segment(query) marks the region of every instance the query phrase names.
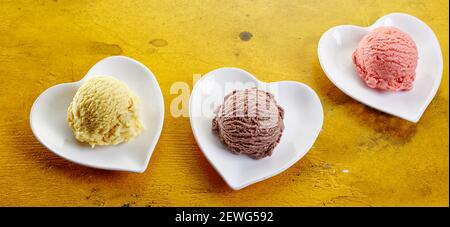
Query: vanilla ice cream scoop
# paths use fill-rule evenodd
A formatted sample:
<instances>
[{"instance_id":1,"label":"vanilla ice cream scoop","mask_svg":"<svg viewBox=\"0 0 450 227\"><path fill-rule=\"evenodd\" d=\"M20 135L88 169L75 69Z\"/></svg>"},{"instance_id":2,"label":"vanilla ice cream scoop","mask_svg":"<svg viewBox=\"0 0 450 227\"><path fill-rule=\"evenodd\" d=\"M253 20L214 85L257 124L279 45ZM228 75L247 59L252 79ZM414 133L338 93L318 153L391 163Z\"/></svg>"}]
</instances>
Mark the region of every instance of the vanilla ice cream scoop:
<instances>
[{"instance_id":1,"label":"vanilla ice cream scoop","mask_svg":"<svg viewBox=\"0 0 450 227\"><path fill-rule=\"evenodd\" d=\"M139 101L126 84L110 76L101 76L89 80L79 88L68 108L68 122L77 140L88 143L93 147L96 145L112 145L130 141L144 129L139 119Z\"/></svg>"}]
</instances>

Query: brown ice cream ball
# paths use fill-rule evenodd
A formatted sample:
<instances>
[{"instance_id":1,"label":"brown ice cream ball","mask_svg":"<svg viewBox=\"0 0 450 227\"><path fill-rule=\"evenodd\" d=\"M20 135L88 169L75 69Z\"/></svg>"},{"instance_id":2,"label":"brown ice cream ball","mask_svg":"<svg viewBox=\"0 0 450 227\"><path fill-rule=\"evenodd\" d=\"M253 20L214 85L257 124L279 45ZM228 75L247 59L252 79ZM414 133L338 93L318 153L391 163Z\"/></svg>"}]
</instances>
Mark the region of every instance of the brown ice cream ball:
<instances>
[{"instance_id":1,"label":"brown ice cream ball","mask_svg":"<svg viewBox=\"0 0 450 227\"><path fill-rule=\"evenodd\" d=\"M260 159L271 155L276 146L280 141L284 127L283 118L284 120L284 111L282 107L278 106L272 94L255 88L240 90L236 90L224 97L224 102L216 111L216 115L212 122L212 128L218 135L221 141L227 146L229 150L237 154L245 154L255 159Z\"/></svg>"}]
</instances>

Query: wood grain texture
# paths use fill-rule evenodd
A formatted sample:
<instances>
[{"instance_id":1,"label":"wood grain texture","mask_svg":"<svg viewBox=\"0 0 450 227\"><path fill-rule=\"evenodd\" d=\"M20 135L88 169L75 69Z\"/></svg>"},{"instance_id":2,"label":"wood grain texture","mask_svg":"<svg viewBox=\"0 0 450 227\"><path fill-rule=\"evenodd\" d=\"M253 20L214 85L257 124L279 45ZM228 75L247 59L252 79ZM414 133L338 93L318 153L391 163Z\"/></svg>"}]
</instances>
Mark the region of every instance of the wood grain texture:
<instances>
[{"instance_id":1,"label":"wood grain texture","mask_svg":"<svg viewBox=\"0 0 450 227\"><path fill-rule=\"evenodd\" d=\"M311 1L307 0L249 1L169 1L151 0L129 1L68 1L63 0L15 1L1 0L0 8L0 206L258 206L449 206L449 82L448 77L449 3L445 0L398 0L365 0ZM170 87L174 81L184 81L192 85L192 74L202 73L224 66L242 67L264 81L295 80L308 84L318 93L324 106L325 120L323 130L314 146L303 159L283 173L239 191L232 191L214 170L201 153L192 135L188 117L175 118L170 115L169 102L177 96L170 94ZM80 80L94 63L105 57L118 54L130 56L142 62L152 69L160 83L166 104L165 122L162 134L146 172L142 174L104 171L84 167L62 160L43 147L32 135L29 124L29 112L34 99L48 87L61 83ZM343 24L370 25L381 16L393 12L411 13L426 22L435 32L440 42L444 57L444 73L440 89L419 123L413 124L371 109L351 99L331 84L322 71L317 58L317 43L322 33L335 25Z\"/></svg>"}]
</instances>

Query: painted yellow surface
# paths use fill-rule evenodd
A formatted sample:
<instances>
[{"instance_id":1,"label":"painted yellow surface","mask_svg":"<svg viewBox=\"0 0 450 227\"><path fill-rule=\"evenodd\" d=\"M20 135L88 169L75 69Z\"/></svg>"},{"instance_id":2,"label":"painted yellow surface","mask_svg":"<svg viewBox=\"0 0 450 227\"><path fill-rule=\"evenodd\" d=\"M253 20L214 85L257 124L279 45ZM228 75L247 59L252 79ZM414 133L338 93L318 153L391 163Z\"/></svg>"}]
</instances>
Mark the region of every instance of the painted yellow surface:
<instances>
[{"instance_id":1,"label":"painted yellow surface","mask_svg":"<svg viewBox=\"0 0 450 227\"><path fill-rule=\"evenodd\" d=\"M5 206L288 206L449 206L449 58L449 4L447 0L386 1L360 0L335 0L197 1L165 1L155 0L125 1L56 0L18 1L1 0L0 8L0 205ZM188 118L175 118L170 115L169 102L177 96L170 93L170 87L174 81L185 81L192 85L192 73L204 73L223 66L243 67L263 81L294 80L308 84L318 93L324 106L325 120L323 130L314 146L304 158L283 173L239 191L231 190L202 155L192 135ZM142 174L97 170L70 163L56 156L41 145L33 136L29 126L29 111L34 100L43 91L52 85L79 80L95 62L109 55L126 55L141 61L155 73L161 86L166 104L165 122L161 137L146 172ZM351 99L331 84L322 71L316 53L317 43L322 33L335 25L344 24L369 25L381 16L393 12L403 12L412 14L423 20L434 30L441 44L445 64L441 87L419 123L415 124L378 112ZM248 41L241 40L240 32L248 32L252 35Z\"/></svg>"}]
</instances>

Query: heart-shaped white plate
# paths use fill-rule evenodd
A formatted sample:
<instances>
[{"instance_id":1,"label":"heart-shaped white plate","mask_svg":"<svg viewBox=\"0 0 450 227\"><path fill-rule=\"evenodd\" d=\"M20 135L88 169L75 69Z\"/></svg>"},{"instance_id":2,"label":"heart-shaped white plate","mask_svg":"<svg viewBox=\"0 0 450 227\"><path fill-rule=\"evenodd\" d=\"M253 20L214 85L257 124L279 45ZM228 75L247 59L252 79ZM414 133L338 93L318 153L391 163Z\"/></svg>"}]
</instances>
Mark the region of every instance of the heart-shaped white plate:
<instances>
[{"instance_id":1,"label":"heart-shaped white plate","mask_svg":"<svg viewBox=\"0 0 450 227\"><path fill-rule=\"evenodd\" d=\"M432 30L422 21L410 15L399 13L393 13L382 17L369 27L361 27L350 25L339 26L332 28L324 33L321 38L318 45L318 54L320 63L327 77L341 90L348 95L362 103L389 114L414 122L418 121L438 90L442 78L443 64L442 55L439 43ZM416 71L416 77L413 90L396 92L388 91L381 91L367 87L359 77L352 61L352 54L361 39L372 30L381 26L391 26L396 27L409 34L413 39L417 45L419 56L418 65Z\"/></svg>"},{"instance_id":2,"label":"heart-shaped white plate","mask_svg":"<svg viewBox=\"0 0 450 227\"><path fill-rule=\"evenodd\" d=\"M91 68L83 79L77 82L60 84L47 89L37 98L32 107L30 115L30 124L35 137L47 148L63 158L76 163L95 168L136 172L144 172L161 133L164 117L164 106L163 97L158 83L152 72L140 62L124 56L111 56L100 61ZM128 143L110 146L98 146L91 148L88 144L77 142L67 122L67 109L79 87L89 79L102 75L112 76L126 83L133 92L139 97L141 105L140 117L145 130L133 140Z\"/></svg>"},{"instance_id":3,"label":"heart-shaped white plate","mask_svg":"<svg viewBox=\"0 0 450 227\"><path fill-rule=\"evenodd\" d=\"M237 190L275 175L287 169L303 157L313 145L322 128L323 120L323 111L321 103L315 92L307 86L299 82L285 81L270 83L266 83L259 81L249 73L243 70L235 68L221 68L205 74L194 86L190 99L190 121L192 130L198 145L208 160L232 189ZM273 93L277 102L285 111L284 120L285 128L280 142L273 152L272 156L257 160L252 159L245 155L236 155L230 152L220 141L218 137L212 130L212 119L214 115L214 111L223 101L225 95L236 89L242 89L252 87L257 87L262 90L268 91Z\"/></svg>"}]
</instances>

